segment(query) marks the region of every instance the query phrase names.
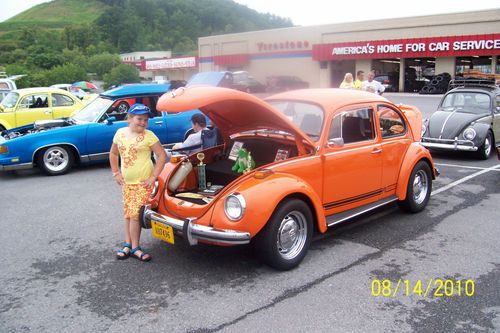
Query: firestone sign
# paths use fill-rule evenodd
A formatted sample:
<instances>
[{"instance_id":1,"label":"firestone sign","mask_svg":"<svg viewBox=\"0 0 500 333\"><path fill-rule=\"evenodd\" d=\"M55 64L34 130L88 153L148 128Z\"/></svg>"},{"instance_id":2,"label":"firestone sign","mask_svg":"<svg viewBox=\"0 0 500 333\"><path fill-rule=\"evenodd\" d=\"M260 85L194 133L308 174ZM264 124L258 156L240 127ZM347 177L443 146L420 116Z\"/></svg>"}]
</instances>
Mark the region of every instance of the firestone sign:
<instances>
[{"instance_id":1,"label":"firestone sign","mask_svg":"<svg viewBox=\"0 0 500 333\"><path fill-rule=\"evenodd\" d=\"M156 60L146 61L145 68L147 70L163 69L184 68L196 67L196 57L186 57L184 58L178 58L162 59Z\"/></svg>"},{"instance_id":2,"label":"firestone sign","mask_svg":"<svg viewBox=\"0 0 500 333\"><path fill-rule=\"evenodd\" d=\"M459 56L486 55L493 55L500 54L500 34L486 35L460 36L394 40L357 42L313 45L313 59L320 61L348 59L373 58L400 57L402 58L415 57Z\"/></svg>"}]
</instances>

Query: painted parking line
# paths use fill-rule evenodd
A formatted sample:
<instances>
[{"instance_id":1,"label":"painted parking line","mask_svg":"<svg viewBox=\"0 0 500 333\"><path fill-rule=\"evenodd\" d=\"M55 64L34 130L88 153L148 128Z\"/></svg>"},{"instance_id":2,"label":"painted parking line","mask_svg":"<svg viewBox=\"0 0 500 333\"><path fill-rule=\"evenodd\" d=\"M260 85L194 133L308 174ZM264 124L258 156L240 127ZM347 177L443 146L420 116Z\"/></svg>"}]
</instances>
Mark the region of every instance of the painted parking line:
<instances>
[{"instance_id":1,"label":"painted parking line","mask_svg":"<svg viewBox=\"0 0 500 333\"><path fill-rule=\"evenodd\" d=\"M459 165L454 164L438 163L433 163L438 166L450 167L463 168L467 169L484 170L499 171L500 173L500 169L495 169L491 170L491 168L483 167L478 167Z\"/></svg>"},{"instance_id":2,"label":"painted parking line","mask_svg":"<svg viewBox=\"0 0 500 333\"><path fill-rule=\"evenodd\" d=\"M484 169L468 176L462 178L447 185L436 190L431 193L431 196L438 194L449 189L476 177L488 172L493 171L498 171L500 168L500 164L493 167L487 168Z\"/></svg>"}]
</instances>

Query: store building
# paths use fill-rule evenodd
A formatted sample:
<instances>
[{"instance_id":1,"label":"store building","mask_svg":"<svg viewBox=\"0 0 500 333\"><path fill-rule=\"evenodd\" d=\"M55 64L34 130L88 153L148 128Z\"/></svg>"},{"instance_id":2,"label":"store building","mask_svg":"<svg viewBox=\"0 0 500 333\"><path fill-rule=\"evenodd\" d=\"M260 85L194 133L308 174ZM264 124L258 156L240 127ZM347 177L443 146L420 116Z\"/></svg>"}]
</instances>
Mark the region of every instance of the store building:
<instances>
[{"instance_id":1,"label":"store building","mask_svg":"<svg viewBox=\"0 0 500 333\"><path fill-rule=\"evenodd\" d=\"M447 72L453 77L470 72L488 74L500 73L500 9L481 11L357 22L303 27L297 27L214 36L199 38L199 71L247 71L255 78L264 83L271 76L295 76L309 83L310 87L338 87L346 72L354 73L361 69L366 72L373 70L378 74L389 74L398 79L397 85L400 91L413 91L414 83L440 73Z\"/></svg>"}]
</instances>

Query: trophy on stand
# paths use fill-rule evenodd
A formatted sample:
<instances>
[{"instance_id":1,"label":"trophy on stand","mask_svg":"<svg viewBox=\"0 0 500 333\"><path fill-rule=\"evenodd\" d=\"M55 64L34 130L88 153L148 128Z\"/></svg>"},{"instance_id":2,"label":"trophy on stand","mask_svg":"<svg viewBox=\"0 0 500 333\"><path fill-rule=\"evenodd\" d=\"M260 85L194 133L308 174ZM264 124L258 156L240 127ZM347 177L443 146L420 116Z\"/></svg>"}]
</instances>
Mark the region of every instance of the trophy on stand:
<instances>
[{"instance_id":1,"label":"trophy on stand","mask_svg":"<svg viewBox=\"0 0 500 333\"><path fill-rule=\"evenodd\" d=\"M197 158L200 162L197 167L198 169L198 184L199 189L203 190L206 189L206 180L205 165L203 162L203 160L205 157L204 153L199 153L195 156L197 156Z\"/></svg>"}]
</instances>

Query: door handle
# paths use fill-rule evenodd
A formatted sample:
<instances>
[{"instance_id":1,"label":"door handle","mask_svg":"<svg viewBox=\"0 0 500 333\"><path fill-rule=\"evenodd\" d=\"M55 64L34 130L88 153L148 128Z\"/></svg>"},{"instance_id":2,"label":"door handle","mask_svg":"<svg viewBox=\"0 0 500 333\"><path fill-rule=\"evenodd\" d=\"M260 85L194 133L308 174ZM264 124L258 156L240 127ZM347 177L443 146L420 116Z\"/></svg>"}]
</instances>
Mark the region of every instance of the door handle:
<instances>
[{"instance_id":1,"label":"door handle","mask_svg":"<svg viewBox=\"0 0 500 333\"><path fill-rule=\"evenodd\" d=\"M49 110L45 110L44 113L48 115L49 114L51 114L51 111Z\"/></svg>"},{"instance_id":2,"label":"door handle","mask_svg":"<svg viewBox=\"0 0 500 333\"><path fill-rule=\"evenodd\" d=\"M163 121L155 121L155 124L163 124Z\"/></svg>"},{"instance_id":3,"label":"door handle","mask_svg":"<svg viewBox=\"0 0 500 333\"><path fill-rule=\"evenodd\" d=\"M371 154L378 154L382 152L382 149L378 149L376 148L372 150Z\"/></svg>"}]
</instances>

